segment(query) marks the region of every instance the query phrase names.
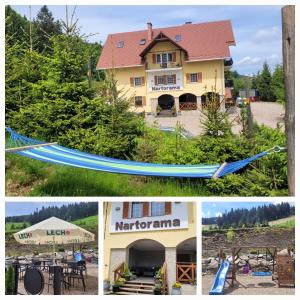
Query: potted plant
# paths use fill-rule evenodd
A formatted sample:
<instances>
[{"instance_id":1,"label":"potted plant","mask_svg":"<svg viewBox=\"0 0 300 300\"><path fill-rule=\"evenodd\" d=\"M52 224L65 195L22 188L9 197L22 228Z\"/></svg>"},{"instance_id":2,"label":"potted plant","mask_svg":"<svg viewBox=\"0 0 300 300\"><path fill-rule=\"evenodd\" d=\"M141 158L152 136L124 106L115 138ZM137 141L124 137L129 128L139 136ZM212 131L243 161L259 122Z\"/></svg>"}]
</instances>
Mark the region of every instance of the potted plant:
<instances>
[{"instance_id":1,"label":"potted plant","mask_svg":"<svg viewBox=\"0 0 300 300\"><path fill-rule=\"evenodd\" d=\"M176 282L172 285L172 290L171 294L174 295L181 295L181 289L182 285L180 283Z\"/></svg>"},{"instance_id":2,"label":"potted plant","mask_svg":"<svg viewBox=\"0 0 300 300\"><path fill-rule=\"evenodd\" d=\"M156 110L157 115L159 115L161 111L161 108L158 104Z\"/></svg>"},{"instance_id":3,"label":"potted plant","mask_svg":"<svg viewBox=\"0 0 300 300\"><path fill-rule=\"evenodd\" d=\"M125 281L126 281L125 278L119 278L117 281L116 280L112 286L112 291L115 293L119 291L120 286L124 285Z\"/></svg>"},{"instance_id":4,"label":"potted plant","mask_svg":"<svg viewBox=\"0 0 300 300\"><path fill-rule=\"evenodd\" d=\"M156 283L153 290L154 291L154 295L161 295L162 293L162 285L160 283Z\"/></svg>"},{"instance_id":5,"label":"potted plant","mask_svg":"<svg viewBox=\"0 0 300 300\"><path fill-rule=\"evenodd\" d=\"M122 275L124 279L125 277L126 281L129 281L131 279L132 275L133 275L129 269L128 265L126 264L124 264L124 268L123 275Z\"/></svg>"},{"instance_id":6,"label":"potted plant","mask_svg":"<svg viewBox=\"0 0 300 300\"><path fill-rule=\"evenodd\" d=\"M14 293L14 287L15 283L14 278L14 270L12 266L9 266L5 274L5 294L8 295L13 295Z\"/></svg>"},{"instance_id":7,"label":"potted plant","mask_svg":"<svg viewBox=\"0 0 300 300\"><path fill-rule=\"evenodd\" d=\"M107 278L105 279L104 280L103 286L104 292L108 292L110 288L111 284L110 286L110 280Z\"/></svg>"},{"instance_id":8,"label":"potted plant","mask_svg":"<svg viewBox=\"0 0 300 300\"><path fill-rule=\"evenodd\" d=\"M160 284L162 280L162 268L160 268L156 273L154 277L155 279L155 283Z\"/></svg>"}]
</instances>

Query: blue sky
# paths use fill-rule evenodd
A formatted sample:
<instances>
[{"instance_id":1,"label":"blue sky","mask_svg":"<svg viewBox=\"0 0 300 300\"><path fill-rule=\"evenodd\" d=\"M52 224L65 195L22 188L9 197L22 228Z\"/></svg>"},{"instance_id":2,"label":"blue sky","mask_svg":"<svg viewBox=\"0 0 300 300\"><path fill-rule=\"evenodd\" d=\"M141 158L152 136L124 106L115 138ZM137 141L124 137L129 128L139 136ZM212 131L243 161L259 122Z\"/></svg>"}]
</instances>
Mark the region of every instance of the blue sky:
<instances>
[{"instance_id":1,"label":"blue sky","mask_svg":"<svg viewBox=\"0 0 300 300\"><path fill-rule=\"evenodd\" d=\"M67 205L75 202L6 202L5 205L5 215L6 217L10 216L14 216L30 214L34 212L35 210L39 210L44 206L45 208L51 206L55 206L60 207L66 204Z\"/></svg>"},{"instance_id":2,"label":"blue sky","mask_svg":"<svg viewBox=\"0 0 300 300\"><path fill-rule=\"evenodd\" d=\"M234 62L233 68L242 74L248 74L255 73L261 68L264 61L267 61L272 68L278 63L282 63L281 44L281 6L233 6L180 6L176 5L172 6L78 6L76 16L79 20L78 25L82 28L82 32L87 34L92 33L97 33L88 40L105 42L107 34L112 33L146 29L146 22L151 21L154 27L164 27L178 25L182 24L187 21L191 21L197 23L227 19L232 21L237 46L231 48L231 52ZM56 19L64 19L65 11L65 6L49 6ZM21 14L28 16L29 11L28 6L13 6L13 8ZM32 15L35 16L41 6L32 6ZM71 5L68 10L72 11L73 7Z\"/></svg>"},{"instance_id":3,"label":"blue sky","mask_svg":"<svg viewBox=\"0 0 300 300\"><path fill-rule=\"evenodd\" d=\"M280 200L281 201L263 202L257 202L253 201L245 202L205 202L202 203L202 217L208 218L210 217L214 217L218 216L227 211L230 211L232 207L233 209L244 208L250 209L253 207L261 206L265 204L267 205L272 203L275 204L283 202ZM290 202L291 205L294 205L294 202Z\"/></svg>"}]
</instances>

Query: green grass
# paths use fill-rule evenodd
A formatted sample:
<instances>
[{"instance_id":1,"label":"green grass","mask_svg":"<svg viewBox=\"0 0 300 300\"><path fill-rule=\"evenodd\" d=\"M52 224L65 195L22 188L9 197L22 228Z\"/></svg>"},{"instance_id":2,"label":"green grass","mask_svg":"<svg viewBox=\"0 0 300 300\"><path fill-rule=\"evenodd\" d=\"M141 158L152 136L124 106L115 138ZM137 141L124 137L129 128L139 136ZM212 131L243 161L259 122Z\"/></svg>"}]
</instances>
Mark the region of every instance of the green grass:
<instances>
[{"instance_id":1,"label":"green grass","mask_svg":"<svg viewBox=\"0 0 300 300\"><path fill-rule=\"evenodd\" d=\"M286 218L285 218L269 222L269 225L273 227L288 228L294 228L295 226L295 216L291 216Z\"/></svg>"},{"instance_id":2,"label":"green grass","mask_svg":"<svg viewBox=\"0 0 300 300\"><path fill-rule=\"evenodd\" d=\"M5 233L7 233L12 234L25 228L30 226L31 224L28 222L8 222L6 223L5 224Z\"/></svg>"},{"instance_id":3,"label":"green grass","mask_svg":"<svg viewBox=\"0 0 300 300\"><path fill-rule=\"evenodd\" d=\"M81 227L89 231L96 232L98 231L98 215L94 215L92 216L91 216L84 218L73 221L72 222L72 223Z\"/></svg>"},{"instance_id":4,"label":"green grass","mask_svg":"<svg viewBox=\"0 0 300 300\"><path fill-rule=\"evenodd\" d=\"M191 179L158 178L142 177L109 173L49 164L17 155L13 154L6 155L6 195L11 196L142 196L194 196L198 195L207 196L211 195L197 180Z\"/></svg>"}]
</instances>

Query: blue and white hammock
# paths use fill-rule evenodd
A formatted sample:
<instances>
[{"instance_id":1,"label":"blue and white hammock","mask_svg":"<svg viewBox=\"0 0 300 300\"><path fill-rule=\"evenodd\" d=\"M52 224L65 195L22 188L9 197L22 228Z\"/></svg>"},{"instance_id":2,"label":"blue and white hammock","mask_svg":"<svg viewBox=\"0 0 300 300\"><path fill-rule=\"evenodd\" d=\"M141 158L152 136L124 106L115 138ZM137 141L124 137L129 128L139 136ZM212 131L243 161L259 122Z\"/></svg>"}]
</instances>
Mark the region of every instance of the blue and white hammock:
<instances>
[{"instance_id":1,"label":"blue and white hammock","mask_svg":"<svg viewBox=\"0 0 300 300\"><path fill-rule=\"evenodd\" d=\"M172 177L218 178L237 171L243 168L252 162L266 155L275 152L279 152L285 148L275 146L274 148L267 150L248 158L234 162L219 164L176 165L166 164L158 164L138 162L110 158L98 155L90 154L76 150L74 150L61 146L56 143L46 143L20 135L9 128L6 128L11 137L11 142L17 147L6 149L6 152L12 152L30 158L50 163L74 167L114 173L147 176Z\"/></svg>"}]
</instances>

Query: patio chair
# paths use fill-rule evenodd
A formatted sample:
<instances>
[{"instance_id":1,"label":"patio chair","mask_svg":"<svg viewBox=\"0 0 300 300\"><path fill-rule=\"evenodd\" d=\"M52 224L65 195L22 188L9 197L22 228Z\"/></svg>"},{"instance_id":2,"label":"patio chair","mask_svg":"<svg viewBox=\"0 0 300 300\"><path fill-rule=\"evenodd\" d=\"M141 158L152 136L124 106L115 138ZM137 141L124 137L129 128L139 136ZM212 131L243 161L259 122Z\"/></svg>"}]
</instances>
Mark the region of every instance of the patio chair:
<instances>
[{"instance_id":1,"label":"patio chair","mask_svg":"<svg viewBox=\"0 0 300 300\"><path fill-rule=\"evenodd\" d=\"M78 265L82 267L84 269L83 271L85 272L85 276L87 277L87 273L86 262L84 258L83 257L82 253L78 252L76 253L74 253L74 258Z\"/></svg>"},{"instance_id":2,"label":"patio chair","mask_svg":"<svg viewBox=\"0 0 300 300\"><path fill-rule=\"evenodd\" d=\"M48 284L47 282L48 288L48 293L49 291L49 287L52 286L53 286L54 276L54 266L49 265L48 270ZM61 274L61 283L63 288L64 288L63 290L69 289L70 284L66 281L67 277L65 271L64 273L63 269L62 267Z\"/></svg>"},{"instance_id":3,"label":"patio chair","mask_svg":"<svg viewBox=\"0 0 300 300\"><path fill-rule=\"evenodd\" d=\"M80 279L82 282L84 292L86 289L86 287L83 273L86 269L87 268L79 263L81 262L69 262L68 265L70 269L70 272L66 273L65 274L68 280L68 284L69 282L70 286L72 281L74 286L74 282L76 278L79 283Z\"/></svg>"}]
</instances>

